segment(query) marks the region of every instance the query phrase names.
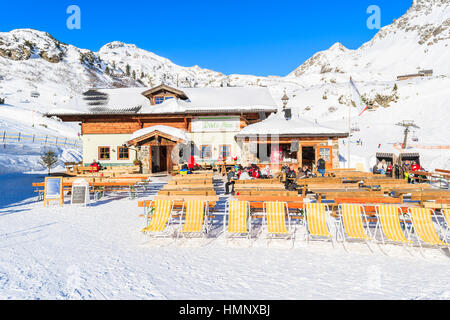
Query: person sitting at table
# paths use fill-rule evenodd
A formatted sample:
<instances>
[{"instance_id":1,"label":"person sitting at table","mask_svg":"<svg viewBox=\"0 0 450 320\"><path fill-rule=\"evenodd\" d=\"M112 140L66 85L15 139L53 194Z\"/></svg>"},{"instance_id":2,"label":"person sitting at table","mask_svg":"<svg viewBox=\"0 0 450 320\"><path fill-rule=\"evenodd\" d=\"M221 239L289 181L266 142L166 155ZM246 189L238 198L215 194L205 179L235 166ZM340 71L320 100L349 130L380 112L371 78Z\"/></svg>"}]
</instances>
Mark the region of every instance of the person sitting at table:
<instances>
[{"instance_id":1,"label":"person sitting at table","mask_svg":"<svg viewBox=\"0 0 450 320\"><path fill-rule=\"evenodd\" d=\"M417 174L416 173L423 170L420 165L415 162L417 161L412 161L411 164L411 170L412 174L410 174L411 182L413 183L420 182L421 178L420 180L421 177L423 181L426 176L420 176Z\"/></svg>"},{"instance_id":2,"label":"person sitting at table","mask_svg":"<svg viewBox=\"0 0 450 320\"><path fill-rule=\"evenodd\" d=\"M197 164L193 155L192 154L189 158L188 163L188 168L190 171L194 171L199 170L199 165Z\"/></svg>"},{"instance_id":3,"label":"person sitting at table","mask_svg":"<svg viewBox=\"0 0 450 320\"><path fill-rule=\"evenodd\" d=\"M187 164L183 164L182 168L179 173L181 174L179 175L185 175L192 174L192 173L189 169Z\"/></svg>"},{"instance_id":4,"label":"person sitting at table","mask_svg":"<svg viewBox=\"0 0 450 320\"><path fill-rule=\"evenodd\" d=\"M266 165L261 171L261 178L264 179L271 179L273 176L271 171L269 165Z\"/></svg>"},{"instance_id":5,"label":"person sitting at table","mask_svg":"<svg viewBox=\"0 0 450 320\"><path fill-rule=\"evenodd\" d=\"M234 195L234 189L235 181L237 178L236 174L235 169L233 166L227 174L227 181L225 185L225 194L228 195L230 194L230 189L229 191L230 184L232 187L231 195Z\"/></svg>"},{"instance_id":6,"label":"person sitting at table","mask_svg":"<svg viewBox=\"0 0 450 320\"><path fill-rule=\"evenodd\" d=\"M99 172L100 170L100 164L94 159L92 163L91 162L90 167L93 168L89 171L92 172Z\"/></svg>"},{"instance_id":7,"label":"person sitting at table","mask_svg":"<svg viewBox=\"0 0 450 320\"><path fill-rule=\"evenodd\" d=\"M251 177L249 173L249 169L247 168L245 168L245 170L244 168L242 172L241 170L241 173L239 177L239 180L251 180Z\"/></svg>"},{"instance_id":8,"label":"person sitting at table","mask_svg":"<svg viewBox=\"0 0 450 320\"><path fill-rule=\"evenodd\" d=\"M259 168L256 164L253 164L251 165L252 169L252 174L251 176L256 179L259 179L261 176L261 172Z\"/></svg>"},{"instance_id":9,"label":"person sitting at table","mask_svg":"<svg viewBox=\"0 0 450 320\"><path fill-rule=\"evenodd\" d=\"M385 160L384 159L380 162L379 163L377 167L379 173L382 174L386 174L387 168L387 164Z\"/></svg>"},{"instance_id":10,"label":"person sitting at table","mask_svg":"<svg viewBox=\"0 0 450 320\"><path fill-rule=\"evenodd\" d=\"M289 168L289 169L286 174L285 188L288 190L295 184L296 184L295 181L297 177L297 175L294 169L294 167L292 164Z\"/></svg>"}]
</instances>

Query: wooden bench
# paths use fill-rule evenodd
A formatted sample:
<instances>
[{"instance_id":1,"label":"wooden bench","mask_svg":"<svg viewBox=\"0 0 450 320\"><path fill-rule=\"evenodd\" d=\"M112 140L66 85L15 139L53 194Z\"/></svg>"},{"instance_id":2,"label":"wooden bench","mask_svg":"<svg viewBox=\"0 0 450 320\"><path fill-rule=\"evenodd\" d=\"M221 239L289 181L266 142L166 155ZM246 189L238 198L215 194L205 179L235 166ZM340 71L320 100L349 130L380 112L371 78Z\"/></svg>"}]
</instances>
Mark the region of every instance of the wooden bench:
<instances>
[{"instance_id":1,"label":"wooden bench","mask_svg":"<svg viewBox=\"0 0 450 320\"><path fill-rule=\"evenodd\" d=\"M181 176L183 175L178 175L173 177L173 180L188 180L205 179L211 179L213 178L213 174L189 174L191 175L187 175Z\"/></svg>"},{"instance_id":2,"label":"wooden bench","mask_svg":"<svg viewBox=\"0 0 450 320\"><path fill-rule=\"evenodd\" d=\"M219 196L203 196L187 195L169 196L161 195L157 195L154 200L173 200L175 205L179 207L180 207L184 204L183 203L189 200L199 200L208 201L209 208L213 208L219 200Z\"/></svg>"},{"instance_id":3,"label":"wooden bench","mask_svg":"<svg viewBox=\"0 0 450 320\"><path fill-rule=\"evenodd\" d=\"M300 178L296 180L296 183L299 185L320 184L342 184L344 180L345 179L339 178Z\"/></svg>"},{"instance_id":4,"label":"wooden bench","mask_svg":"<svg viewBox=\"0 0 450 320\"><path fill-rule=\"evenodd\" d=\"M450 192L448 191L438 191L426 192L426 190L425 190L421 192L411 192L411 200L414 201L420 201L421 205L424 201L435 200L445 200L450 199Z\"/></svg>"},{"instance_id":5,"label":"wooden bench","mask_svg":"<svg viewBox=\"0 0 450 320\"><path fill-rule=\"evenodd\" d=\"M367 177L373 177L374 175L373 173L367 172L361 172L355 171L357 172L350 171L348 172L338 172L334 173L334 177L344 178Z\"/></svg>"},{"instance_id":6,"label":"wooden bench","mask_svg":"<svg viewBox=\"0 0 450 320\"><path fill-rule=\"evenodd\" d=\"M235 180L235 185L242 184L278 184L280 183L278 179L250 179L248 180Z\"/></svg>"},{"instance_id":7,"label":"wooden bench","mask_svg":"<svg viewBox=\"0 0 450 320\"><path fill-rule=\"evenodd\" d=\"M201 185L201 184L205 185L209 185L213 184L213 180L211 179L187 179L185 180L172 180L168 182L168 185L189 185L194 184Z\"/></svg>"},{"instance_id":8,"label":"wooden bench","mask_svg":"<svg viewBox=\"0 0 450 320\"><path fill-rule=\"evenodd\" d=\"M239 184L235 185L235 190L238 189L242 190L261 189L259 190L268 189L273 190L278 189L283 190L285 189L285 185L283 184L278 184L273 183L269 184Z\"/></svg>"},{"instance_id":9,"label":"wooden bench","mask_svg":"<svg viewBox=\"0 0 450 320\"><path fill-rule=\"evenodd\" d=\"M216 196L217 194L215 190L187 190L189 191L181 190L160 190L157 195L174 196L183 196L187 195L198 196Z\"/></svg>"},{"instance_id":10,"label":"wooden bench","mask_svg":"<svg viewBox=\"0 0 450 320\"><path fill-rule=\"evenodd\" d=\"M355 183L341 184L334 183L330 184L308 184L307 186L308 190L312 190L331 189L359 189L359 184Z\"/></svg>"},{"instance_id":11,"label":"wooden bench","mask_svg":"<svg viewBox=\"0 0 450 320\"><path fill-rule=\"evenodd\" d=\"M381 192L371 192L367 191L353 192L322 192L322 191L317 193L317 198L318 202L320 202L326 198L326 200L333 200L337 198L369 198L382 197L385 195Z\"/></svg>"},{"instance_id":12,"label":"wooden bench","mask_svg":"<svg viewBox=\"0 0 450 320\"><path fill-rule=\"evenodd\" d=\"M276 190L272 191L264 190L242 190L238 192L237 191L236 195L243 196L293 196L298 196L298 192L296 191L282 191Z\"/></svg>"},{"instance_id":13,"label":"wooden bench","mask_svg":"<svg viewBox=\"0 0 450 320\"><path fill-rule=\"evenodd\" d=\"M400 184L399 185L391 184L393 185L382 186L381 189L382 192L392 192L396 194L402 194L417 191L421 191L425 189L431 189L431 186L428 184L408 184L404 185Z\"/></svg>"},{"instance_id":14,"label":"wooden bench","mask_svg":"<svg viewBox=\"0 0 450 320\"><path fill-rule=\"evenodd\" d=\"M203 184L197 185L199 184L190 184L188 185L165 185L162 190L206 190L214 190L214 186L211 184L212 185Z\"/></svg>"},{"instance_id":15,"label":"wooden bench","mask_svg":"<svg viewBox=\"0 0 450 320\"><path fill-rule=\"evenodd\" d=\"M249 201L251 208L258 209L263 209L264 202L270 201L287 202L290 209L303 209L303 198L299 196L242 196L240 195L235 197L238 201Z\"/></svg>"}]
</instances>

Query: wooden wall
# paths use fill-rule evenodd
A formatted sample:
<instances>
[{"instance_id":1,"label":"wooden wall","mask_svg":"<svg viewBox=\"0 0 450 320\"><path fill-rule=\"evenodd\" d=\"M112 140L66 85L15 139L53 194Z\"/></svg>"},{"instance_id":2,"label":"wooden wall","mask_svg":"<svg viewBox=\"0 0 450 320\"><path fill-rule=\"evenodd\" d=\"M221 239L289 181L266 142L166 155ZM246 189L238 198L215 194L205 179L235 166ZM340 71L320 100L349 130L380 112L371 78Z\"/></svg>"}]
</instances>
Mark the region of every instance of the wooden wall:
<instances>
[{"instance_id":1,"label":"wooden wall","mask_svg":"<svg viewBox=\"0 0 450 320\"><path fill-rule=\"evenodd\" d=\"M182 115L166 117L151 117L147 116L139 117L108 118L98 119L100 118L91 119L84 119L81 125L82 127L82 134L130 134L143 128L159 125L163 125L173 127L190 132L192 131L191 124L191 116L184 116ZM242 129L249 125L260 121L258 118L259 114L247 114L241 116L241 122L240 127Z\"/></svg>"}]
</instances>

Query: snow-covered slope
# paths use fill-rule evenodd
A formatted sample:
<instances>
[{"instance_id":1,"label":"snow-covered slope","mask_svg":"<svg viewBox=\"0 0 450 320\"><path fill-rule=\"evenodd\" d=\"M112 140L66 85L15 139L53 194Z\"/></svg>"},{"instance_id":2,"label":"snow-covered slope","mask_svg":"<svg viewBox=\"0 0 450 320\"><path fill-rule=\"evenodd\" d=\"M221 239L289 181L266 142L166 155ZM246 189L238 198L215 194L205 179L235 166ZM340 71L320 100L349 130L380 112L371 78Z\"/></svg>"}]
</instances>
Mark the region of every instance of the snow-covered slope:
<instances>
[{"instance_id":1,"label":"snow-covered slope","mask_svg":"<svg viewBox=\"0 0 450 320\"><path fill-rule=\"evenodd\" d=\"M402 130L394 124L401 120L413 120L422 127L415 134L419 139L418 148L412 150L421 152L425 160L423 164L430 169L437 167L450 167L450 150L436 148L450 145L448 138L450 134L448 109L450 77L450 0L416 0L404 15L379 31L374 38L356 50L350 50L338 42L327 50L316 54L287 76L258 77L251 75L226 75L198 67L184 67L176 65L169 60L130 44L114 42L105 45L97 53L59 42L47 33L29 29L14 30L0 34L0 98L6 98L6 106L0 106L0 130L14 130L51 132L67 137L76 138L80 127L75 124L65 124L53 119L44 119L40 114L57 109L75 109L80 107L79 95L90 88L151 87L163 83L179 87L258 86L269 87L275 101L281 106L280 99L285 89L290 98L289 105L303 117L309 120L316 120L321 124L348 131L348 113L352 98L348 83L351 75L365 100L374 106L372 110L353 120L353 126L361 128L350 140L363 140L363 147L357 146L351 148L352 158L369 168L375 151L394 151L394 144L402 141ZM415 73L423 69L433 69L434 73L432 77L402 81L396 81L398 75ZM341 149L342 160L348 157L346 149ZM33 128L29 128L32 122L38 124Z\"/></svg>"}]
</instances>

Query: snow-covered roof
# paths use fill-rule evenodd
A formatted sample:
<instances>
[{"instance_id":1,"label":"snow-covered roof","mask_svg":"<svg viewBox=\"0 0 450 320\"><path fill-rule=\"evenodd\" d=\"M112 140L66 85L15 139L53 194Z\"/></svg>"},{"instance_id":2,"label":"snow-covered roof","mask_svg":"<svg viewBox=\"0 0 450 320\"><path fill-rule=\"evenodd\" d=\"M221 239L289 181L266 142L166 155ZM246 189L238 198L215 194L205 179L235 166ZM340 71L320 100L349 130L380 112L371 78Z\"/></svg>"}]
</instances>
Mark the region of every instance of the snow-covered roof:
<instances>
[{"instance_id":1,"label":"snow-covered roof","mask_svg":"<svg viewBox=\"0 0 450 320\"><path fill-rule=\"evenodd\" d=\"M134 140L149 134L155 131L158 131L164 133L182 140L186 142L190 141L190 140L186 133L182 130L173 127L161 125L157 125L139 130L133 133L131 139L129 140Z\"/></svg>"},{"instance_id":2,"label":"snow-covered roof","mask_svg":"<svg viewBox=\"0 0 450 320\"><path fill-rule=\"evenodd\" d=\"M302 119L297 116L293 116L290 120L286 120L283 112L279 112L271 115L268 118L258 123L250 125L241 130L237 135L237 137L244 137L262 135L273 135L298 137L315 136L330 136L347 137L348 133L335 129L323 126L305 119Z\"/></svg>"},{"instance_id":3,"label":"snow-covered roof","mask_svg":"<svg viewBox=\"0 0 450 320\"><path fill-rule=\"evenodd\" d=\"M259 87L222 87L214 88L210 87L204 88L173 88L183 92L188 98L187 100L177 99L169 99L158 105L151 105L150 100L142 94L150 88L136 88L100 89L94 89L98 96L87 96L83 97L82 105L78 107L71 113L67 110L55 110L51 115L84 114L96 114L127 113L133 112L143 114L158 114L177 113L190 114L188 113L215 112L274 112L277 110L277 106L272 96L267 88Z\"/></svg>"}]
</instances>

